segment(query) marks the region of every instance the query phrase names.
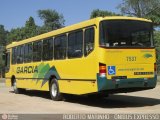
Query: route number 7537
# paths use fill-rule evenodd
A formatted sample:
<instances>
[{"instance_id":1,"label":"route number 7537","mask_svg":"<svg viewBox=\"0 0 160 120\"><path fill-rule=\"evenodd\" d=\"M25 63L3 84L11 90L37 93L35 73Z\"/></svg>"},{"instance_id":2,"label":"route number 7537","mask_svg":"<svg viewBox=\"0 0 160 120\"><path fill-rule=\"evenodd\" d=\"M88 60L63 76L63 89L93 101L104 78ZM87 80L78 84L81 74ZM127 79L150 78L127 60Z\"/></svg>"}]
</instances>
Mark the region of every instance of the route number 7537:
<instances>
[{"instance_id":1,"label":"route number 7537","mask_svg":"<svg viewBox=\"0 0 160 120\"><path fill-rule=\"evenodd\" d=\"M127 57L127 61L132 62L132 61L136 61L136 57L134 56L127 56L126 59Z\"/></svg>"}]
</instances>

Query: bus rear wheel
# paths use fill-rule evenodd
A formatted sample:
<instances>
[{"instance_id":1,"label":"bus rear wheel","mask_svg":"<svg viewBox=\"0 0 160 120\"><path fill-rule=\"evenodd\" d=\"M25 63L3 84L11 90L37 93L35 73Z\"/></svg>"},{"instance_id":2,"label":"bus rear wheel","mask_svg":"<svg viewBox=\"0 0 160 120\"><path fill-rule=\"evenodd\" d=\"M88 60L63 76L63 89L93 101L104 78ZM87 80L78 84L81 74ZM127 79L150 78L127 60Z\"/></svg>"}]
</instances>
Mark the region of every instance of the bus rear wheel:
<instances>
[{"instance_id":1,"label":"bus rear wheel","mask_svg":"<svg viewBox=\"0 0 160 120\"><path fill-rule=\"evenodd\" d=\"M15 78L13 81L13 89L15 94L20 94L25 92L25 89L19 88L17 88L17 83Z\"/></svg>"},{"instance_id":2,"label":"bus rear wheel","mask_svg":"<svg viewBox=\"0 0 160 120\"><path fill-rule=\"evenodd\" d=\"M62 100L62 96L59 90L59 88L58 81L56 79L52 79L49 86L51 87L49 87L50 89L50 93L51 99L55 101L59 101Z\"/></svg>"}]
</instances>

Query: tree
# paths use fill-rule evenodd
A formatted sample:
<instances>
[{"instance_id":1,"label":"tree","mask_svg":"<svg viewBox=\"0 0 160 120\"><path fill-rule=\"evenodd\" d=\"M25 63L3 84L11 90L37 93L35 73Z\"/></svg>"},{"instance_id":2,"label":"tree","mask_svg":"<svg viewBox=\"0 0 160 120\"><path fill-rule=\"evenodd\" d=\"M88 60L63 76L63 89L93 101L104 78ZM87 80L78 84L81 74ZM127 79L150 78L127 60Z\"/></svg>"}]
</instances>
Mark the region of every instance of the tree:
<instances>
[{"instance_id":1,"label":"tree","mask_svg":"<svg viewBox=\"0 0 160 120\"><path fill-rule=\"evenodd\" d=\"M5 30L3 25L0 25L0 46L5 46L6 44L7 31Z\"/></svg>"},{"instance_id":2,"label":"tree","mask_svg":"<svg viewBox=\"0 0 160 120\"><path fill-rule=\"evenodd\" d=\"M25 27L18 28L12 29L11 30L8 34L7 38L8 42L7 41L8 44L12 42L21 40L25 39L38 35L38 29L37 31L38 26L36 26L35 22L33 17L31 17L26 21L25 26Z\"/></svg>"},{"instance_id":3,"label":"tree","mask_svg":"<svg viewBox=\"0 0 160 120\"><path fill-rule=\"evenodd\" d=\"M157 54L157 59L158 67L158 71L160 71L160 31L154 31L154 35L155 43Z\"/></svg>"},{"instance_id":4,"label":"tree","mask_svg":"<svg viewBox=\"0 0 160 120\"><path fill-rule=\"evenodd\" d=\"M118 16L120 15L113 12L107 11L108 10L105 11L97 9L96 9L92 11L90 17L91 18L101 17L110 16Z\"/></svg>"},{"instance_id":5,"label":"tree","mask_svg":"<svg viewBox=\"0 0 160 120\"><path fill-rule=\"evenodd\" d=\"M7 36L7 44L8 44L15 41L19 41L25 39L41 34L54 30L60 28L64 26L64 20L63 15L61 15L57 12L54 10L50 10L50 9L48 10L39 10L38 13L39 17L43 20L44 20L44 25L42 26L38 26L36 25L33 17L29 17L29 19L25 22L25 26L23 27L15 28L10 30L6 36ZM1 30L1 25L0 27L0 32ZM2 38L1 35L0 37ZM1 42L1 38L0 40Z\"/></svg>"},{"instance_id":6,"label":"tree","mask_svg":"<svg viewBox=\"0 0 160 120\"><path fill-rule=\"evenodd\" d=\"M33 17L30 17L28 21L26 21L24 29L25 35L23 38L29 38L37 35L38 34L37 30L37 26L36 25ZM22 30L21 32L23 32Z\"/></svg>"},{"instance_id":7,"label":"tree","mask_svg":"<svg viewBox=\"0 0 160 120\"><path fill-rule=\"evenodd\" d=\"M160 0L123 0L123 3L118 6L118 9L120 9L122 14L125 15L134 16L138 17L147 18L152 20L156 26L159 25L160 25Z\"/></svg>"},{"instance_id":8,"label":"tree","mask_svg":"<svg viewBox=\"0 0 160 120\"><path fill-rule=\"evenodd\" d=\"M48 32L54 30L64 27L64 23L65 21L63 15L58 13L57 11L49 9L45 10L40 10L39 9L38 14L41 20L42 19L44 22L44 26L42 26L41 30L44 31Z\"/></svg>"},{"instance_id":9,"label":"tree","mask_svg":"<svg viewBox=\"0 0 160 120\"><path fill-rule=\"evenodd\" d=\"M11 43L15 41L24 40L22 39L26 38L26 36L23 26L22 28L10 29L12 30L8 33L7 40L7 44Z\"/></svg>"},{"instance_id":10,"label":"tree","mask_svg":"<svg viewBox=\"0 0 160 120\"><path fill-rule=\"evenodd\" d=\"M2 77L1 74L2 76L2 71L4 67L3 53L4 52L6 43L7 31L5 30L3 25L0 25L0 77Z\"/></svg>"}]
</instances>

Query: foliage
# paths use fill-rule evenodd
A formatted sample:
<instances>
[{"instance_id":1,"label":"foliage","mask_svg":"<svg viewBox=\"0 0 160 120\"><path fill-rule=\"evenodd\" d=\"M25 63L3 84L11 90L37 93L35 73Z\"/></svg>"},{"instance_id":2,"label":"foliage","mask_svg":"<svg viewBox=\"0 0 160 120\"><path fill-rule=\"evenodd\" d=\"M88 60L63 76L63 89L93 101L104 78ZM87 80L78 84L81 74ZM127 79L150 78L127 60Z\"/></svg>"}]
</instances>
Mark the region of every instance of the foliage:
<instances>
[{"instance_id":1,"label":"foliage","mask_svg":"<svg viewBox=\"0 0 160 120\"><path fill-rule=\"evenodd\" d=\"M29 38L34 36L38 34L37 31L37 26L36 25L33 17L30 17L28 21L26 21L25 26L23 29L24 29L25 36L23 37L25 38ZM22 29L22 31L23 31L23 30Z\"/></svg>"},{"instance_id":2,"label":"foliage","mask_svg":"<svg viewBox=\"0 0 160 120\"><path fill-rule=\"evenodd\" d=\"M154 31L154 38L156 47L160 49L160 31Z\"/></svg>"},{"instance_id":3,"label":"foliage","mask_svg":"<svg viewBox=\"0 0 160 120\"><path fill-rule=\"evenodd\" d=\"M4 64L5 60L4 62L3 57L4 53L2 52L5 50L1 48L0 51L0 71L4 66Z\"/></svg>"},{"instance_id":4,"label":"foliage","mask_svg":"<svg viewBox=\"0 0 160 120\"><path fill-rule=\"evenodd\" d=\"M1 46L0 47L0 77L3 77L1 75L3 74L4 76L4 68L5 62L3 58L5 47Z\"/></svg>"},{"instance_id":5,"label":"foliage","mask_svg":"<svg viewBox=\"0 0 160 120\"><path fill-rule=\"evenodd\" d=\"M31 18L30 16L29 20L26 21L25 26L25 27L18 28L12 29L11 30L8 34L7 39L8 41L7 42L8 44L14 41L17 41L29 38L30 37L32 37L38 34L37 29L37 27L32 16Z\"/></svg>"},{"instance_id":6,"label":"foliage","mask_svg":"<svg viewBox=\"0 0 160 120\"><path fill-rule=\"evenodd\" d=\"M155 31L154 34L155 43L157 54L157 60L158 66L158 70L160 73L160 31Z\"/></svg>"},{"instance_id":7,"label":"foliage","mask_svg":"<svg viewBox=\"0 0 160 120\"><path fill-rule=\"evenodd\" d=\"M121 11L122 14L125 15L140 17L144 18L151 19L156 26L160 25L160 0L123 0L123 3L118 6L118 7Z\"/></svg>"},{"instance_id":8,"label":"foliage","mask_svg":"<svg viewBox=\"0 0 160 120\"><path fill-rule=\"evenodd\" d=\"M23 39L25 34L24 32L24 28L17 28L15 29L10 29L12 30L8 33L7 38L7 44L12 43L10 42L18 41Z\"/></svg>"},{"instance_id":9,"label":"foliage","mask_svg":"<svg viewBox=\"0 0 160 120\"><path fill-rule=\"evenodd\" d=\"M0 25L0 74L1 76L1 72L4 67L3 53L6 43L7 33L7 31L5 30L3 25Z\"/></svg>"},{"instance_id":10,"label":"foliage","mask_svg":"<svg viewBox=\"0 0 160 120\"><path fill-rule=\"evenodd\" d=\"M26 22L24 27L11 29L11 30L7 35L7 44L8 44L15 41L19 41L25 39L41 34L54 30L60 28L64 26L64 20L63 15L61 15L57 12L54 10L50 10L51 9L47 10L39 10L38 13L39 17L44 21L44 25L42 26L38 26L36 25L33 17L29 17L29 18Z\"/></svg>"},{"instance_id":11,"label":"foliage","mask_svg":"<svg viewBox=\"0 0 160 120\"><path fill-rule=\"evenodd\" d=\"M38 13L39 17L44 21L44 24L40 30L48 32L54 30L61 28L64 26L64 22L65 22L63 15L58 13L57 11L49 9L45 10L39 10Z\"/></svg>"},{"instance_id":12,"label":"foliage","mask_svg":"<svg viewBox=\"0 0 160 120\"><path fill-rule=\"evenodd\" d=\"M105 11L97 9L96 9L92 11L90 17L91 18L101 17L110 16L119 16L121 14L117 14L113 12L107 11L108 10Z\"/></svg>"},{"instance_id":13,"label":"foliage","mask_svg":"<svg viewBox=\"0 0 160 120\"><path fill-rule=\"evenodd\" d=\"M5 46L6 45L6 41L7 31L5 30L3 25L0 25L0 46Z\"/></svg>"}]
</instances>

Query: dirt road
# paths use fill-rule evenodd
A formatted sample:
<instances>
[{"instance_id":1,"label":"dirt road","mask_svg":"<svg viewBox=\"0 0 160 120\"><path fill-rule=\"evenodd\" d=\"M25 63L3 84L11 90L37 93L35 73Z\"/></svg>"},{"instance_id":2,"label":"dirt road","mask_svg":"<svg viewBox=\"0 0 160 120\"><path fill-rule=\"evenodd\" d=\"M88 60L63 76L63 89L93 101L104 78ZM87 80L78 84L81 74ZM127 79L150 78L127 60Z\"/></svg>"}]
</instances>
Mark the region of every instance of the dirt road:
<instances>
[{"instance_id":1,"label":"dirt road","mask_svg":"<svg viewBox=\"0 0 160 120\"><path fill-rule=\"evenodd\" d=\"M9 114L10 113L15 114L22 113L26 114L27 113L36 113L40 114L45 113L160 113L160 85L158 85L155 89L138 92L121 94L111 95L107 98L103 99L93 99L85 97L81 97L73 96L71 98L67 99L64 101L54 101L50 100L48 93L46 92L28 91L27 93L23 94L14 94L11 88L5 88L4 83L0 83L0 112L1 114L5 113Z\"/></svg>"}]
</instances>

